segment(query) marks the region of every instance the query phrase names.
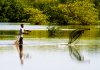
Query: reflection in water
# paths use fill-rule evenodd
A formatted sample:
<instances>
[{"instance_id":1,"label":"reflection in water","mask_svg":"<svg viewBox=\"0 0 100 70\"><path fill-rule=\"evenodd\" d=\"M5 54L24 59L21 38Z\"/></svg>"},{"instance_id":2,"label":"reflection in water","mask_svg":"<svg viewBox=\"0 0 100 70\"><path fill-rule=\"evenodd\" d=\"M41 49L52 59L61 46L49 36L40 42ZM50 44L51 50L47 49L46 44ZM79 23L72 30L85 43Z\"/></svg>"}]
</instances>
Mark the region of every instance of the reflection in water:
<instances>
[{"instance_id":1,"label":"reflection in water","mask_svg":"<svg viewBox=\"0 0 100 70\"><path fill-rule=\"evenodd\" d=\"M72 47L72 43L77 40L77 39L81 37L82 33L84 33L85 30L91 30L89 29L77 29L73 31L72 31L69 36L68 48L69 48L70 55L75 57L77 60L82 61L84 60L83 56L81 56L80 52L77 52L79 51L74 48L77 46L73 45Z\"/></svg>"},{"instance_id":2,"label":"reflection in water","mask_svg":"<svg viewBox=\"0 0 100 70\"><path fill-rule=\"evenodd\" d=\"M68 46L70 54L70 55L73 59L74 57L78 60L80 61L84 61L84 58L80 53L75 47L76 46Z\"/></svg>"},{"instance_id":3,"label":"reflection in water","mask_svg":"<svg viewBox=\"0 0 100 70\"><path fill-rule=\"evenodd\" d=\"M27 59L32 57L28 54L24 54L23 50L23 44L19 44L18 38L17 40L16 38L15 45L15 46L18 52L21 64L23 65L24 61L24 58L28 58ZM22 48L20 48L21 46Z\"/></svg>"},{"instance_id":4,"label":"reflection in water","mask_svg":"<svg viewBox=\"0 0 100 70\"><path fill-rule=\"evenodd\" d=\"M15 46L19 54L20 60L22 65L23 63L23 48L20 49L19 47L21 46L22 47L24 46L21 44L19 44L18 38L15 42L15 45L17 46Z\"/></svg>"}]
</instances>

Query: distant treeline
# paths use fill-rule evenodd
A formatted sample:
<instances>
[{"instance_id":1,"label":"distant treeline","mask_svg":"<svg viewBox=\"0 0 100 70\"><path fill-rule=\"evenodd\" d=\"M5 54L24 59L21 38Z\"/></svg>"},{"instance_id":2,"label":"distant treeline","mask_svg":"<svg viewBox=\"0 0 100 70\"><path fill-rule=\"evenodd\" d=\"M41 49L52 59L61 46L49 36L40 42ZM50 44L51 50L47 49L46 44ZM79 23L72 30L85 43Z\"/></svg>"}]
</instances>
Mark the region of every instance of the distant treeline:
<instances>
[{"instance_id":1,"label":"distant treeline","mask_svg":"<svg viewBox=\"0 0 100 70\"><path fill-rule=\"evenodd\" d=\"M85 25L94 24L98 24L98 22L100 18L100 0L0 0L0 22L23 22L30 23L36 25L60 25L77 24Z\"/></svg>"}]
</instances>

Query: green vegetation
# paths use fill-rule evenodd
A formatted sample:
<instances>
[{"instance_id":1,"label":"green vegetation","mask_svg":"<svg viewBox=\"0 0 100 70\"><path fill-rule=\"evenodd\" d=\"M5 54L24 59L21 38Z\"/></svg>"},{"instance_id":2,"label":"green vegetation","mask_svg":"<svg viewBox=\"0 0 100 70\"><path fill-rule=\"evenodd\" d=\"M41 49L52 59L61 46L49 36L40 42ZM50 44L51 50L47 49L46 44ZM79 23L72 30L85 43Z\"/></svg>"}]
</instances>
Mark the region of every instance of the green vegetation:
<instances>
[{"instance_id":1,"label":"green vegetation","mask_svg":"<svg viewBox=\"0 0 100 70\"><path fill-rule=\"evenodd\" d=\"M49 18L44 14L41 13L43 12L37 9L29 8L25 8L24 10L27 15L28 15L28 19L25 21L28 22L32 23L36 25L42 25L40 24L44 25L48 24L48 21L45 19Z\"/></svg>"},{"instance_id":2,"label":"green vegetation","mask_svg":"<svg viewBox=\"0 0 100 70\"><path fill-rule=\"evenodd\" d=\"M60 25L79 24L83 25L98 24L97 22L99 21L100 17L99 18L100 12L100 1L98 0L1 0L0 3L0 22L26 22L36 25Z\"/></svg>"},{"instance_id":3,"label":"green vegetation","mask_svg":"<svg viewBox=\"0 0 100 70\"><path fill-rule=\"evenodd\" d=\"M17 1L11 0L1 0L0 3L0 22L20 22L24 19L26 19L25 16L26 15L23 10L24 6L23 8L22 4L15 2Z\"/></svg>"}]
</instances>

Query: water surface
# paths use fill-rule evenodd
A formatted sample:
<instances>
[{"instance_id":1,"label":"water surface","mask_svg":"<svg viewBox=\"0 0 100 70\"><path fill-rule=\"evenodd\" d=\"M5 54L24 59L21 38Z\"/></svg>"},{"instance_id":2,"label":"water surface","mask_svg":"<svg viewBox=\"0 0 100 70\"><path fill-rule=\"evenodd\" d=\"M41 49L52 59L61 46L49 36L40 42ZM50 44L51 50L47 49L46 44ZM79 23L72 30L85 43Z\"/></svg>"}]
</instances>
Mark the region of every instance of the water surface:
<instances>
[{"instance_id":1,"label":"water surface","mask_svg":"<svg viewBox=\"0 0 100 70\"><path fill-rule=\"evenodd\" d=\"M37 26L25 25L26 29L30 29L32 31L29 35L25 35L24 38L24 63L22 66L20 62L19 56L14 43L16 39L17 34L18 36L18 31L20 27L19 25L0 25L0 69L5 70L100 70L100 66L99 68L100 62L100 38L99 34L100 30L99 31L99 26L86 26L81 28L86 28L90 27L90 31L85 31L81 38L78 41L73 47L75 47L80 53L84 58L84 61L78 61L77 59L73 59L70 55L70 53L68 49L68 45L69 36L70 32L74 30L72 29L77 29L72 27L74 26L64 26L60 28L63 29L59 32L58 32L56 36L52 38L53 37L48 37L48 35L47 26Z\"/></svg>"}]
</instances>

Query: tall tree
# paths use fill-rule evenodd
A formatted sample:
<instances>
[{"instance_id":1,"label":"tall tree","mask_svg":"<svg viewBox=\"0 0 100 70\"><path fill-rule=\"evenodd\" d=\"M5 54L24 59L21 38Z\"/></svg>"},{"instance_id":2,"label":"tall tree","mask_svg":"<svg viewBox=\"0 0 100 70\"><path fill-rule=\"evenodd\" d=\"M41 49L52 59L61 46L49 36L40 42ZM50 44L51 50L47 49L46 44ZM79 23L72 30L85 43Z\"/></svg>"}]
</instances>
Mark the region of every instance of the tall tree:
<instances>
[{"instance_id":1,"label":"tall tree","mask_svg":"<svg viewBox=\"0 0 100 70\"><path fill-rule=\"evenodd\" d=\"M48 17L44 14L43 13L43 12L37 9L31 8L26 8L24 9L27 15L28 19L27 18L26 22L29 22L36 25L47 24L48 24L48 20L47 22Z\"/></svg>"},{"instance_id":2,"label":"tall tree","mask_svg":"<svg viewBox=\"0 0 100 70\"><path fill-rule=\"evenodd\" d=\"M94 5L95 3L95 8L98 9L98 14L99 12L98 16L100 21L100 0L93 0Z\"/></svg>"},{"instance_id":3,"label":"tall tree","mask_svg":"<svg viewBox=\"0 0 100 70\"><path fill-rule=\"evenodd\" d=\"M58 6L51 9L49 9L51 10L47 12L48 16L49 14L50 16L49 20L53 22L57 22L56 23L61 25L68 24L80 24L84 25L91 24L96 24L96 23L98 20L98 14L97 9L94 8L94 4L88 1L74 1L73 3L59 4Z\"/></svg>"},{"instance_id":4,"label":"tall tree","mask_svg":"<svg viewBox=\"0 0 100 70\"><path fill-rule=\"evenodd\" d=\"M1 0L0 3L0 21L3 22L18 22L23 21L24 18L25 20L25 16L26 16L24 11L24 7L20 4L22 3L19 3L14 0Z\"/></svg>"},{"instance_id":5,"label":"tall tree","mask_svg":"<svg viewBox=\"0 0 100 70\"><path fill-rule=\"evenodd\" d=\"M9 21L9 20L6 16L6 15L8 8L10 8L9 4L10 3L5 0L0 0L0 21L3 22Z\"/></svg>"}]
</instances>

